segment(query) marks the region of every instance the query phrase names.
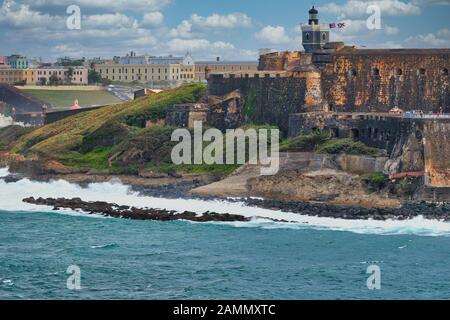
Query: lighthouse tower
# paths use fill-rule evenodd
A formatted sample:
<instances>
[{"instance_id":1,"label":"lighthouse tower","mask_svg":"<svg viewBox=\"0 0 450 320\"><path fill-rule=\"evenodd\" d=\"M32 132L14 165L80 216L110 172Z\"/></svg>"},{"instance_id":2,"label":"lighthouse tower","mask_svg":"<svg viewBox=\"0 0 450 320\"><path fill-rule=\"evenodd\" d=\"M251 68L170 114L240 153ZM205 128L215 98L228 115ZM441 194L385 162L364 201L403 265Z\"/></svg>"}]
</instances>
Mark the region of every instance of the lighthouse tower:
<instances>
[{"instance_id":1,"label":"lighthouse tower","mask_svg":"<svg viewBox=\"0 0 450 320\"><path fill-rule=\"evenodd\" d=\"M309 11L309 16L308 25L302 25L302 44L306 52L310 53L316 50L320 50L329 40L330 31L329 26L325 25L319 25L319 19L318 10L313 6Z\"/></svg>"}]
</instances>

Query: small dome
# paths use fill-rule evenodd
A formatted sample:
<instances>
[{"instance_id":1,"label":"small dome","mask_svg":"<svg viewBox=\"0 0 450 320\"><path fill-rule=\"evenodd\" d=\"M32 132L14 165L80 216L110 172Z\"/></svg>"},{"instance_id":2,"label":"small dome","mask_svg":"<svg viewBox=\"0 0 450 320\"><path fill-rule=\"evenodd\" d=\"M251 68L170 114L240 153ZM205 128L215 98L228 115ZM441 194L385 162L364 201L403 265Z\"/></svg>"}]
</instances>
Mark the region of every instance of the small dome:
<instances>
[{"instance_id":1,"label":"small dome","mask_svg":"<svg viewBox=\"0 0 450 320\"><path fill-rule=\"evenodd\" d=\"M318 14L318 11L313 5L312 9L309 10L309 14Z\"/></svg>"}]
</instances>

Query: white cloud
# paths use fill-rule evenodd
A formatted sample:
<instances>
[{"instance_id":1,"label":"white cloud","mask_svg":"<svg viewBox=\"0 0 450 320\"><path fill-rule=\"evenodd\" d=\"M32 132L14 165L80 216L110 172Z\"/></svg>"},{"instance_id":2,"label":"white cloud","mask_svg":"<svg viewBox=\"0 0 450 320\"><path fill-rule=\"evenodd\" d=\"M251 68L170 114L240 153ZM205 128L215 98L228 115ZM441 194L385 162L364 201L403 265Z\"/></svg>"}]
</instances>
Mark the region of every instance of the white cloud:
<instances>
[{"instance_id":1,"label":"white cloud","mask_svg":"<svg viewBox=\"0 0 450 320\"><path fill-rule=\"evenodd\" d=\"M135 20L123 14L117 13L113 14L103 14L83 16L82 23L82 28L108 27L113 27L117 28L124 27L131 27L135 24Z\"/></svg>"},{"instance_id":2,"label":"white cloud","mask_svg":"<svg viewBox=\"0 0 450 320\"><path fill-rule=\"evenodd\" d=\"M245 14L241 13L233 13L226 15L213 14L207 17L200 16L196 14L193 14L190 19L190 22L195 26L202 28L216 28L231 29L239 27L252 27L252 19Z\"/></svg>"},{"instance_id":3,"label":"white cloud","mask_svg":"<svg viewBox=\"0 0 450 320\"><path fill-rule=\"evenodd\" d=\"M192 30L192 23L186 20L184 20L175 28L170 31L169 34L170 36L175 38L180 37L185 38L189 38L194 36Z\"/></svg>"},{"instance_id":4,"label":"white cloud","mask_svg":"<svg viewBox=\"0 0 450 320\"><path fill-rule=\"evenodd\" d=\"M450 5L450 0L413 0L413 3L421 6L434 5Z\"/></svg>"},{"instance_id":5,"label":"white cloud","mask_svg":"<svg viewBox=\"0 0 450 320\"><path fill-rule=\"evenodd\" d=\"M436 34L430 33L424 35L420 35L409 37L405 40L405 43L410 46L416 46L421 47L425 46L438 47L450 47L450 30L446 28L439 30Z\"/></svg>"},{"instance_id":6,"label":"white cloud","mask_svg":"<svg viewBox=\"0 0 450 320\"><path fill-rule=\"evenodd\" d=\"M162 24L164 20L164 15L160 12L157 11L153 12L149 12L144 14L141 22L141 26L146 27L154 27L162 25Z\"/></svg>"},{"instance_id":7,"label":"white cloud","mask_svg":"<svg viewBox=\"0 0 450 320\"><path fill-rule=\"evenodd\" d=\"M150 11L157 11L165 7L172 2L169 0L75 0L26 0L26 3L35 7L66 7L75 4L81 7L82 11L88 9L100 9L104 12L121 12L125 11L129 12L131 11L135 12Z\"/></svg>"},{"instance_id":8,"label":"white cloud","mask_svg":"<svg viewBox=\"0 0 450 320\"><path fill-rule=\"evenodd\" d=\"M380 46L383 48L394 49L398 49L403 48L402 44L397 42L392 41L388 41L384 43Z\"/></svg>"},{"instance_id":9,"label":"white cloud","mask_svg":"<svg viewBox=\"0 0 450 320\"><path fill-rule=\"evenodd\" d=\"M383 29L386 35L390 36L393 35L397 35L400 31L400 29L396 27L386 25Z\"/></svg>"},{"instance_id":10,"label":"white cloud","mask_svg":"<svg viewBox=\"0 0 450 320\"><path fill-rule=\"evenodd\" d=\"M142 37L141 37L124 41L123 45L130 47L134 49L138 48L149 49L149 47L156 45L158 43L158 39L152 36L144 36Z\"/></svg>"},{"instance_id":11,"label":"white cloud","mask_svg":"<svg viewBox=\"0 0 450 320\"><path fill-rule=\"evenodd\" d=\"M2 4L0 8L0 24L6 25L10 27L21 28L29 28L37 26L43 26L52 27L57 23L61 23L64 21L48 14L43 14L39 12L33 10L27 5L21 5L11 0L5 0Z\"/></svg>"},{"instance_id":12,"label":"white cloud","mask_svg":"<svg viewBox=\"0 0 450 320\"><path fill-rule=\"evenodd\" d=\"M185 52L187 51L196 52L200 51L233 50L236 48L230 43L219 41L215 42L211 42L205 39L173 39L168 42L168 50L175 52Z\"/></svg>"},{"instance_id":13,"label":"white cloud","mask_svg":"<svg viewBox=\"0 0 450 320\"><path fill-rule=\"evenodd\" d=\"M248 28L252 26L252 19L245 14L241 13L234 13L226 15L212 14L212 15L205 17L194 14L187 20L183 20L177 27L172 29L170 32L171 37L192 38L197 36L200 34L205 34L212 31L217 31L234 29L239 28Z\"/></svg>"},{"instance_id":14,"label":"white cloud","mask_svg":"<svg viewBox=\"0 0 450 320\"><path fill-rule=\"evenodd\" d=\"M290 40L287 34L286 33L285 28L281 26L274 26L268 25L258 32L255 35L257 39L263 42L271 44L285 44L290 42Z\"/></svg>"},{"instance_id":15,"label":"white cloud","mask_svg":"<svg viewBox=\"0 0 450 320\"><path fill-rule=\"evenodd\" d=\"M410 2L406 2L398 0L380 0L376 1L354 0L350 0L343 4L341 4L332 2L319 7L319 13L322 12L337 15L340 19L352 17L360 17L364 16L368 17L371 15L366 12L368 5L376 5L380 7L382 16L404 16L417 15L421 13L419 6Z\"/></svg>"}]
</instances>

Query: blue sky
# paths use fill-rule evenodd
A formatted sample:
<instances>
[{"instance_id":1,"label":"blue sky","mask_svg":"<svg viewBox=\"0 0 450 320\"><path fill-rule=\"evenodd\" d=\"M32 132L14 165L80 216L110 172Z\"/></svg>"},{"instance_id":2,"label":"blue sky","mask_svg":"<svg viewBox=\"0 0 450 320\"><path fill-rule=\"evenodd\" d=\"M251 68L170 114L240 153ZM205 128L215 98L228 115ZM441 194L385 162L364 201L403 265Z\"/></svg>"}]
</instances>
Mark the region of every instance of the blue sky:
<instances>
[{"instance_id":1,"label":"blue sky","mask_svg":"<svg viewBox=\"0 0 450 320\"><path fill-rule=\"evenodd\" d=\"M198 59L211 59L217 56L227 59L255 60L259 48L271 48L279 50L301 50L299 24L308 21L307 12L313 3L318 8L322 23L345 22L346 28L332 30L332 40L343 41L348 44L373 48L432 47L450 47L450 0L336 0L332 1L256 0L0 0L0 31L3 36L0 45L0 55L19 53L46 59L54 59L60 56L86 57L122 55L132 50L140 54L182 54L188 50ZM79 5L81 12L81 30L69 30L66 25L67 17L66 10L69 5ZM366 21L370 15L366 13L367 6L376 4L380 9L382 29L368 31Z\"/></svg>"}]
</instances>

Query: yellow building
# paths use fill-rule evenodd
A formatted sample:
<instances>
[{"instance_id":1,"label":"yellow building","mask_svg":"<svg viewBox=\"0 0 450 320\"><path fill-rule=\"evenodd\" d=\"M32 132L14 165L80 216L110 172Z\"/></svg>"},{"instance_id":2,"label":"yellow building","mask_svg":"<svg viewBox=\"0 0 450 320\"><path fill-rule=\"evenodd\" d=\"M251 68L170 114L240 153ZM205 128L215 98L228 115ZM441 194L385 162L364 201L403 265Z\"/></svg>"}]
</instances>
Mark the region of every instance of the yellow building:
<instances>
[{"instance_id":1,"label":"yellow building","mask_svg":"<svg viewBox=\"0 0 450 320\"><path fill-rule=\"evenodd\" d=\"M100 75L102 79L106 79L111 81L128 82L138 81L139 82L190 82L195 81L194 70L194 63L190 55L187 54L185 57L175 57L171 56L163 57L141 56L136 56L132 54L114 61L107 61L103 63L95 65L95 69Z\"/></svg>"},{"instance_id":2,"label":"yellow building","mask_svg":"<svg viewBox=\"0 0 450 320\"><path fill-rule=\"evenodd\" d=\"M25 79L26 83L27 84L35 84L37 81L37 70L33 69L24 69L22 75L24 81Z\"/></svg>"},{"instance_id":3,"label":"yellow building","mask_svg":"<svg viewBox=\"0 0 450 320\"><path fill-rule=\"evenodd\" d=\"M0 83L6 83L12 85L21 83L24 79L24 69L19 69L3 68L1 69L0 70Z\"/></svg>"},{"instance_id":4,"label":"yellow building","mask_svg":"<svg viewBox=\"0 0 450 320\"><path fill-rule=\"evenodd\" d=\"M221 61L218 59L215 61L201 61L195 62L195 81L207 81L207 75L213 73L228 73L239 72L241 73L246 72L253 73L258 71L258 61Z\"/></svg>"},{"instance_id":5,"label":"yellow building","mask_svg":"<svg viewBox=\"0 0 450 320\"><path fill-rule=\"evenodd\" d=\"M107 60L100 64L95 64L95 69L100 75L102 79L106 79L111 81L128 82L138 81L139 82L156 82L160 81L177 82L191 82L206 81L208 73L222 73L245 72L253 73L257 71L258 65L258 61L221 61L218 59L215 61L204 61L194 62L191 56L187 54L183 57L177 57L169 56L165 57L137 56L133 53L124 57L113 60Z\"/></svg>"},{"instance_id":6,"label":"yellow building","mask_svg":"<svg viewBox=\"0 0 450 320\"><path fill-rule=\"evenodd\" d=\"M9 69L0 69L0 83L5 83L13 85L16 84L35 84L36 82L36 70L32 69L13 69L7 68Z\"/></svg>"},{"instance_id":7,"label":"yellow building","mask_svg":"<svg viewBox=\"0 0 450 320\"><path fill-rule=\"evenodd\" d=\"M131 82L136 81L140 82L163 81L177 81L184 82L193 81L194 78L193 67L185 66L178 64L167 64L139 65L135 64L131 65L127 65L115 63L107 64L95 65L95 70L100 74L101 78L113 81L126 82Z\"/></svg>"}]
</instances>

